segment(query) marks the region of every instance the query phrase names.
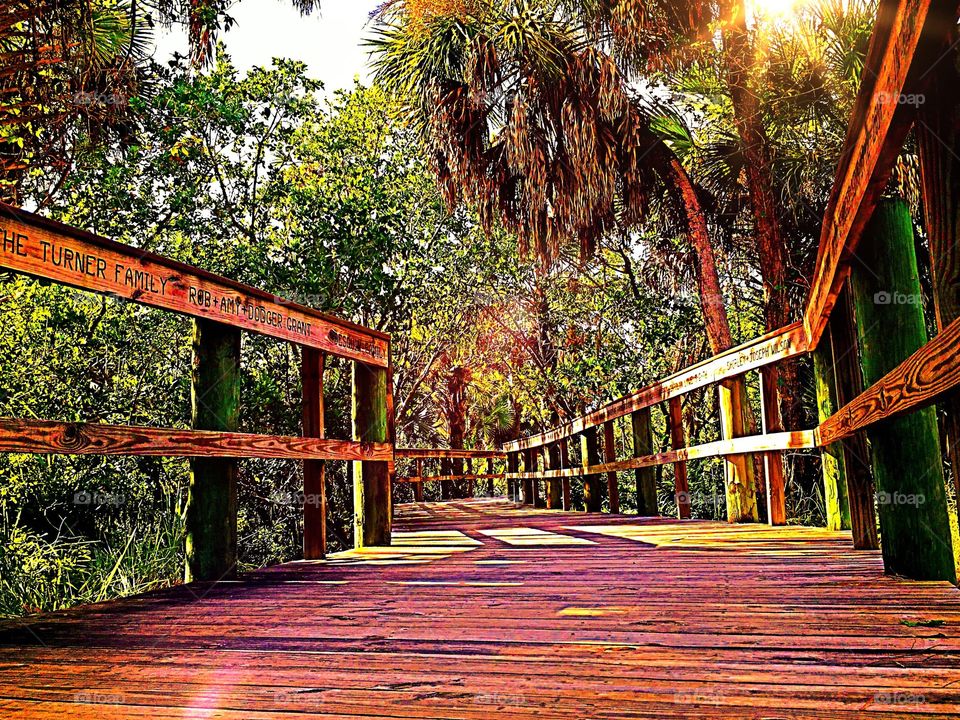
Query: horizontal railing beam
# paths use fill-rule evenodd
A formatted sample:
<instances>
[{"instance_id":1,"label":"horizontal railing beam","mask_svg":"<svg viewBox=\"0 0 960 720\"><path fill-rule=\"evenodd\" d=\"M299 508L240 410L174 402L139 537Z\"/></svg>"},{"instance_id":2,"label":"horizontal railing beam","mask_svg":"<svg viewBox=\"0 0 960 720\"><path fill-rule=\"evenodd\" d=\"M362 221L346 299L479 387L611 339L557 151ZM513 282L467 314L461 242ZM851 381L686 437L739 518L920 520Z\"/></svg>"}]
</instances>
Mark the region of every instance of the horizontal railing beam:
<instances>
[{"instance_id":1,"label":"horizontal railing beam","mask_svg":"<svg viewBox=\"0 0 960 720\"><path fill-rule=\"evenodd\" d=\"M367 443L330 439L260 435L244 433L184 430L177 429L16 419L1 418L0 423L0 452L38 454L84 455L89 454L123 456L255 458L303 460L379 461L393 462L392 445L385 443Z\"/></svg>"},{"instance_id":2,"label":"horizontal railing beam","mask_svg":"<svg viewBox=\"0 0 960 720\"><path fill-rule=\"evenodd\" d=\"M741 375L746 372L803 354L807 351L806 337L801 323L796 323L781 330L768 334L687 368L664 379L549 431L505 444L503 449L509 452L540 447L629 414L715 383Z\"/></svg>"},{"instance_id":3,"label":"horizontal railing beam","mask_svg":"<svg viewBox=\"0 0 960 720\"><path fill-rule=\"evenodd\" d=\"M328 315L263 291L134 247L85 232L16 208L0 203L0 230L8 240L0 248L0 267L70 286L165 310L201 318L305 346L377 367L387 367L389 360L389 335Z\"/></svg>"}]
</instances>

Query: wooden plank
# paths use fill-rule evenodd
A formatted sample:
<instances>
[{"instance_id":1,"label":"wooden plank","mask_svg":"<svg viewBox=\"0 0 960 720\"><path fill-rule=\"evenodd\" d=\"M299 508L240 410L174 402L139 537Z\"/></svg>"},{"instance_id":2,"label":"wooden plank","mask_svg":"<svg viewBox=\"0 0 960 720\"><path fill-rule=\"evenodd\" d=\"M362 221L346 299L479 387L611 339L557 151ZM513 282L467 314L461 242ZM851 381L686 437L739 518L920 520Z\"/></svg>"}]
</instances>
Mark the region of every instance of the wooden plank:
<instances>
[{"instance_id":1,"label":"wooden plank","mask_svg":"<svg viewBox=\"0 0 960 720\"><path fill-rule=\"evenodd\" d=\"M587 428L598 426L609 420L625 416L636 410L656 405L669 399L766 365L803 354L807 351L806 337L801 324L797 323L768 334L690 367L583 416L549 431L505 444L504 449L508 451L538 447L565 437L580 433Z\"/></svg>"},{"instance_id":2,"label":"wooden plank","mask_svg":"<svg viewBox=\"0 0 960 720\"><path fill-rule=\"evenodd\" d=\"M914 119L916 103L905 102L912 97L922 97L925 83L942 50L945 38L956 21L957 5L954 0L882 0L878 10L877 19L861 78L861 84L830 199L825 213L813 283L803 322L810 348L818 345L846 275L841 266L853 252L883 190Z\"/></svg>"},{"instance_id":3,"label":"wooden plank","mask_svg":"<svg viewBox=\"0 0 960 720\"><path fill-rule=\"evenodd\" d=\"M562 509L568 512L573 509L571 489L571 485L569 476L563 476L561 480L561 491ZM565 438L559 441L560 461L559 469L565 469L570 467L569 450L569 440Z\"/></svg>"},{"instance_id":4,"label":"wooden plank","mask_svg":"<svg viewBox=\"0 0 960 720\"><path fill-rule=\"evenodd\" d=\"M601 464L597 426L591 426L583 430L580 436L581 442L581 458L582 466L580 474L585 477L583 494L586 513L598 513L602 511L602 492L599 472L585 472L585 470L593 468Z\"/></svg>"},{"instance_id":5,"label":"wooden plank","mask_svg":"<svg viewBox=\"0 0 960 720\"><path fill-rule=\"evenodd\" d=\"M960 384L960 319L953 322L920 349L860 395L842 407L837 413L821 424L818 430L819 445L825 445L847 438L877 422L902 415L933 404Z\"/></svg>"},{"instance_id":6,"label":"wooden plank","mask_svg":"<svg viewBox=\"0 0 960 720\"><path fill-rule=\"evenodd\" d=\"M288 301L265 292L125 244L114 242L0 203L0 266L54 282L198 318L202 318L320 350L332 355L360 361L372 366L388 366L389 336Z\"/></svg>"},{"instance_id":7,"label":"wooden plank","mask_svg":"<svg viewBox=\"0 0 960 720\"><path fill-rule=\"evenodd\" d=\"M327 543L326 524L326 504L325 462L316 460L308 460L303 462L304 488L304 505L303 545L304 559L320 559L325 556ZM325 366L325 355L316 349L304 347L302 351L301 366L302 390L302 432L304 437L325 438L324 374Z\"/></svg>"},{"instance_id":8,"label":"wooden plank","mask_svg":"<svg viewBox=\"0 0 960 720\"><path fill-rule=\"evenodd\" d=\"M387 461L391 455L391 446L386 443L361 443L339 440L161 428L0 418L0 452L34 454L143 456L160 457L261 458L299 460L372 460Z\"/></svg>"}]
</instances>

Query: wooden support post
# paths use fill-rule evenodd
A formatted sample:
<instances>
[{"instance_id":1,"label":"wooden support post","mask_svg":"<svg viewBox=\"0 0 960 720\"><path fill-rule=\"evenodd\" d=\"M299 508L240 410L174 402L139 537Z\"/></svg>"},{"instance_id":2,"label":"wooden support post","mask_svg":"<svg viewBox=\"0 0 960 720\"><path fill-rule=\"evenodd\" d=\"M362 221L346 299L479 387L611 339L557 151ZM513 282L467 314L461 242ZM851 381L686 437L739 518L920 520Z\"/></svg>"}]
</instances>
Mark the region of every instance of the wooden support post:
<instances>
[{"instance_id":1,"label":"wooden support post","mask_svg":"<svg viewBox=\"0 0 960 720\"><path fill-rule=\"evenodd\" d=\"M763 454L764 466L766 477L767 522L772 526L786 525L785 471L782 452L769 452ZM780 410L780 393L776 383L780 379L780 374L775 367L769 366L760 370L761 388L761 405L762 427L764 434L783 431L783 425Z\"/></svg>"},{"instance_id":2,"label":"wooden support post","mask_svg":"<svg viewBox=\"0 0 960 720\"><path fill-rule=\"evenodd\" d=\"M850 529L850 515L847 490L843 445L839 441L821 449L822 474L823 478L826 528L832 530ZM818 414L819 422L823 422L838 410L836 380L834 369L834 357L829 326L818 347L812 354Z\"/></svg>"},{"instance_id":3,"label":"wooden support post","mask_svg":"<svg viewBox=\"0 0 960 720\"><path fill-rule=\"evenodd\" d=\"M450 500L454 498L454 481L449 479L440 481L441 491L441 500ZM447 458L440 458L439 471L441 476L445 477L449 477L453 475L453 464L451 459Z\"/></svg>"},{"instance_id":4,"label":"wooden support post","mask_svg":"<svg viewBox=\"0 0 960 720\"><path fill-rule=\"evenodd\" d=\"M675 495L678 511L678 518L683 519L691 519L691 508L686 461L681 460L674 463L675 485ZM672 446L674 450L683 449L687 444L683 420L681 396L669 399L669 422Z\"/></svg>"},{"instance_id":5,"label":"wooden support post","mask_svg":"<svg viewBox=\"0 0 960 720\"><path fill-rule=\"evenodd\" d=\"M590 427L585 429L581 435L581 460L584 467L600 464L600 453L598 433L596 427ZM584 499L586 512L593 512L598 513L602 511L602 493L601 476L594 474L584 476Z\"/></svg>"},{"instance_id":6,"label":"wooden support post","mask_svg":"<svg viewBox=\"0 0 960 720\"><path fill-rule=\"evenodd\" d=\"M186 510L186 581L218 581L236 576L237 548L237 489L238 463L236 459L212 458L191 458L190 463L190 484ZM206 319L198 319L194 321L192 387L192 428L200 430L237 431L239 426L241 336L239 330Z\"/></svg>"},{"instance_id":7,"label":"wooden support post","mask_svg":"<svg viewBox=\"0 0 960 720\"><path fill-rule=\"evenodd\" d=\"M530 451L531 457L531 466L533 470L538 476L533 479L532 484L532 505L535 507L543 507L544 503L540 495L540 462L543 449L539 447Z\"/></svg>"},{"instance_id":8,"label":"wooden support post","mask_svg":"<svg viewBox=\"0 0 960 720\"><path fill-rule=\"evenodd\" d=\"M566 476L561 479L561 488L562 508L565 512L572 510L572 503L570 478ZM560 461L560 468L565 469L570 467L568 438L564 438L559 441Z\"/></svg>"},{"instance_id":9,"label":"wooden support post","mask_svg":"<svg viewBox=\"0 0 960 720\"><path fill-rule=\"evenodd\" d=\"M414 497L416 503L424 502L424 482L419 482L414 484ZM416 476L420 478L424 477L423 468L423 459L418 457L415 461L416 472Z\"/></svg>"},{"instance_id":10,"label":"wooden support post","mask_svg":"<svg viewBox=\"0 0 960 720\"><path fill-rule=\"evenodd\" d=\"M615 426L613 420L609 420L604 423L604 438L603 442L604 460L605 463L611 463L616 462L616 451ZM609 510L611 514L620 514L619 498L618 472L607 472L607 478L609 505Z\"/></svg>"},{"instance_id":11,"label":"wooden support post","mask_svg":"<svg viewBox=\"0 0 960 720\"><path fill-rule=\"evenodd\" d=\"M388 462L355 461L353 465L355 548L389 545L391 540L392 500ZM353 435L356 442L389 442L390 436L388 402L388 381L387 370L353 362Z\"/></svg>"},{"instance_id":12,"label":"wooden support post","mask_svg":"<svg viewBox=\"0 0 960 720\"><path fill-rule=\"evenodd\" d=\"M326 512L325 461L308 460L303 462L304 488L304 511L303 549L304 559L311 560L324 558L326 553ZM325 353L305 346L302 350L301 376L302 380L302 431L304 437L325 438L324 399L324 383Z\"/></svg>"},{"instance_id":13,"label":"wooden support post","mask_svg":"<svg viewBox=\"0 0 960 720\"><path fill-rule=\"evenodd\" d=\"M547 480L547 498L546 507L549 509L560 509L562 502L561 494L560 479L556 478ZM558 441L547 445L547 468L551 470L557 470L561 468L560 449Z\"/></svg>"},{"instance_id":14,"label":"wooden support post","mask_svg":"<svg viewBox=\"0 0 960 720\"><path fill-rule=\"evenodd\" d=\"M487 497L495 497L495 486L493 477L487 477ZM488 458L486 464L486 474L490 476L494 475L494 462L493 458Z\"/></svg>"},{"instance_id":15,"label":"wooden support post","mask_svg":"<svg viewBox=\"0 0 960 720\"><path fill-rule=\"evenodd\" d=\"M732 523L749 522L756 522L758 518L755 469L752 457L745 455L737 455L724 458L725 494L728 521ZM721 432L723 439L732 439L749 435L750 420L749 413L751 412L747 398L745 380L742 376L724 381L718 385L718 399Z\"/></svg>"},{"instance_id":16,"label":"wooden support post","mask_svg":"<svg viewBox=\"0 0 960 720\"><path fill-rule=\"evenodd\" d=\"M880 517L882 554L887 571L920 580L956 580L950 526L948 520L936 409L931 407L880 423L868 429ZM923 345L927 339L915 249L912 218L907 204L901 199L881 199L866 228L857 253L858 262L853 265L851 291L856 312L858 336L864 380L869 387Z\"/></svg>"},{"instance_id":17,"label":"wooden support post","mask_svg":"<svg viewBox=\"0 0 960 720\"><path fill-rule=\"evenodd\" d=\"M535 493L536 481L532 477L524 477L522 481L522 504L535 506ZM534 449L528 449L523 451L524 473L529 474L536 472Z\"/></svg>"},{"instance_id":18,"label":"wooden support post","mask_svg":"<svg viewBox=\"0 0 960 720\"><path fill-rule=\"evenodd\" d=\"M637 501L637 511L639 516L654 516L659 515L657 498L656 475L655 467L636 468L635 473ZM633 457L643 457L655 454L653 438L651 407L646 407L635 411L631 415L631 424L633 443Z\"/></svg>"},{"instance_id":19,"label":"wooden support post","mask_svg":"<svg viewBox=\"0 0 960 720\"><path fill-rule=\"evenodd\" d=\"M875 505L875 494L865 433L860 432L842 441L843 455L854 548L864 550L880 549ZM834 352L834 369L837 393L837 405L842 407L861 394L863 387L851 298L845 288L839 295L829 325L831 342Z\"/></svg>"},{"instance_id":20,"label":"wooden support post","mask_svg":"<svg viewBox=\"0 0 960 720\"><path fill-rule=\"evenodd\" d=\"M475 497L475 481L473 477L474 473L473 468L473 458L466 458L466 473L468 477L467 486L467 495L471 498Z\"/></svg>"},{"instance_id":21,"label":"wooden support post","mask_svg":"<svg viewBox=\"0 0 960 720\"><path fill-rule=\"evenodd\" d=\"M519 472L519 452L511 452L507 454L507 474L514 474ZM514 503L518 501L518 483L516 478L508 478L507 487L508 485L508 496Z\"/></svg>"}]
</instances>

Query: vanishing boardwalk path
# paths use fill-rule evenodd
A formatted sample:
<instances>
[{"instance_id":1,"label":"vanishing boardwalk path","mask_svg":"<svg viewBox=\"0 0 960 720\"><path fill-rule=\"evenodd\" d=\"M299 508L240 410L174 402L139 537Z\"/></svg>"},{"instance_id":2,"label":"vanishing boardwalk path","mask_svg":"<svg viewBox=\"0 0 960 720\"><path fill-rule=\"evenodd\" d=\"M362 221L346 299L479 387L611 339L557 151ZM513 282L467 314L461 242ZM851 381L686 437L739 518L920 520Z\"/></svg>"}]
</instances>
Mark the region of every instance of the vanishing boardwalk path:
<instances>
[{"instance_id":1,"label":"vanishing boardwalk path","mask_svg":"<svg viewBox=\"0 0 960 720\"><path fill-rule=\"evenodd\" d=\"M814 529L743 526L533 511L495 500L472 500L445 505L401 506L397 512L397 548L339 555L326 562L293 563L214 587L193 585L0 627L0 718L228 718L240 720L286 717L465 718L884 718L910 716L960 717L960 593L946 584L903 582L883 576L877 553L853 553L845 536Z\"/></svg>"}]
</instances>

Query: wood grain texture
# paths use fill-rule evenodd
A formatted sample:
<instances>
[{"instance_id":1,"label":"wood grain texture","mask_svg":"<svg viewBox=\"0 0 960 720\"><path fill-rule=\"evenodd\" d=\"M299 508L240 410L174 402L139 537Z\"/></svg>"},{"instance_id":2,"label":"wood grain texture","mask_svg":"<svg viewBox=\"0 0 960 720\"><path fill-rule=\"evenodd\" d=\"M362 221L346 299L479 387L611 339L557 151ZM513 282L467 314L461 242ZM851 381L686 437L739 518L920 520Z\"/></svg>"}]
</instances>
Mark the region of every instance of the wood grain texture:
<instances>
[{"instance_id":1,"label":"wood grain texture","mask_svg":"<svg viewBox=\"0 0 960 720\"><path fill-rule=\"evenodd\" d=\"M323 561L282 565L244 575L238 582L175 587L138 597L7 623L0 627L0 716L25 720L76 720L344 718L574 720L609 718L701 720L880 720L960 717L960 596L949 584L902 581L884 576L878 552L852 552L849 535L802 527L729 526L721 523L535 511L496 499L397 506L395 546L334 555ZM489 528L538 530L551 536L590 540L593 544L514 546L478 532Z\"/></svg>"},{"instance_id":2,"label":"wood grain texture","mask_svg":"<svg viewBox=\"0 0 960 720\"><path fill-rule=\"evenodd\" d=\"M340 440L262 435L230 432L200 431L145 427L0 418L0 452L42 454L85 455L90 454L165 457L267 458L297 460L388 460L391 456L391 446L386 443L360 443Z\"/></svg>"},{"instance_id":3,"label":"wood grain texture","mask_svg":"<svg viewBox=\"0 0 960 720\"><path fill-rule=\"evenodd\" d=\"M929 406L960 384L960 320L956 320L914 354L820 425L818 432L820 446L847 438L875 423Z\"/></svg>"},{"instance_id":4,"label":"wood grain texture","mask_svg":"<svg viewBox=\"0 0 960 720\"><path fill-rule=\"evenodd\" d=\"M914 120L912 104L903 100L922 96L949 32L956 25L957 4L951 0L882 0L863 71L861 84L829 202L825 213L814 277L804 317L804 325L809 347L818 345L846 276L842 264L856 248L863 230L872 214Z\"/></svg>"},{"instance_id":5,"label":"wood grain texture","mask_svg":"<svg viewBox=\"0 0 960 720\"><path fill-rule=\"evenodd\" d=\"M807 348L805 335L801 324L797 323L773 332L689 367L664 379L549 431L505 444L503 450L510 451L542 446L601 425L609 420L626 416L637 410L655 405L691 391L775 362L804 354Z\"/></svg>"},{"instance_id":6,"label":"wood grain texture","mask_svg":"<svg viewBox=\"0 0 960 720\"><path fill-rule=\"evenodd\" d=\"M689 519L691 515L691 501L688 483L688 475L686 463L687 458L679 455L687 446L686 432L682 410L682 400L679 396L669 399L668 406L668 423L672 446L676 456L673 461L674 477L674 495L680 519Z\"/></svg>"},{"instance_id":7,"label":"wood grain texture","mask_svg":"<svg viewBox=\"0 0 960 720\"><path fill-rule=\"evenodd\" d=\"M373 366L386 367L389 361L389 336L331 316L262 291L128 245L111 241L0 203L0 236L11 241L0 243L0 266L58 283L220 323L321 350L332 355L360 361Z\"/></svg>"},{"instance_id":8,"label":"wood grain texture","mask_svg":"<svg viewBox=\"0 0 960 720\"><path fill-rule=\"evenodd\" d=\"M324 461L308 460L303 462L304 487L303 546L304 558L310 560L323 558L326 554L327 538L326 520L327 512L325 465ZM324 389L325 355L314 348L303 348L301 367L302 395L302 433L304 437L325 438L325 408Z\"/></svg>"}]
</instances>

